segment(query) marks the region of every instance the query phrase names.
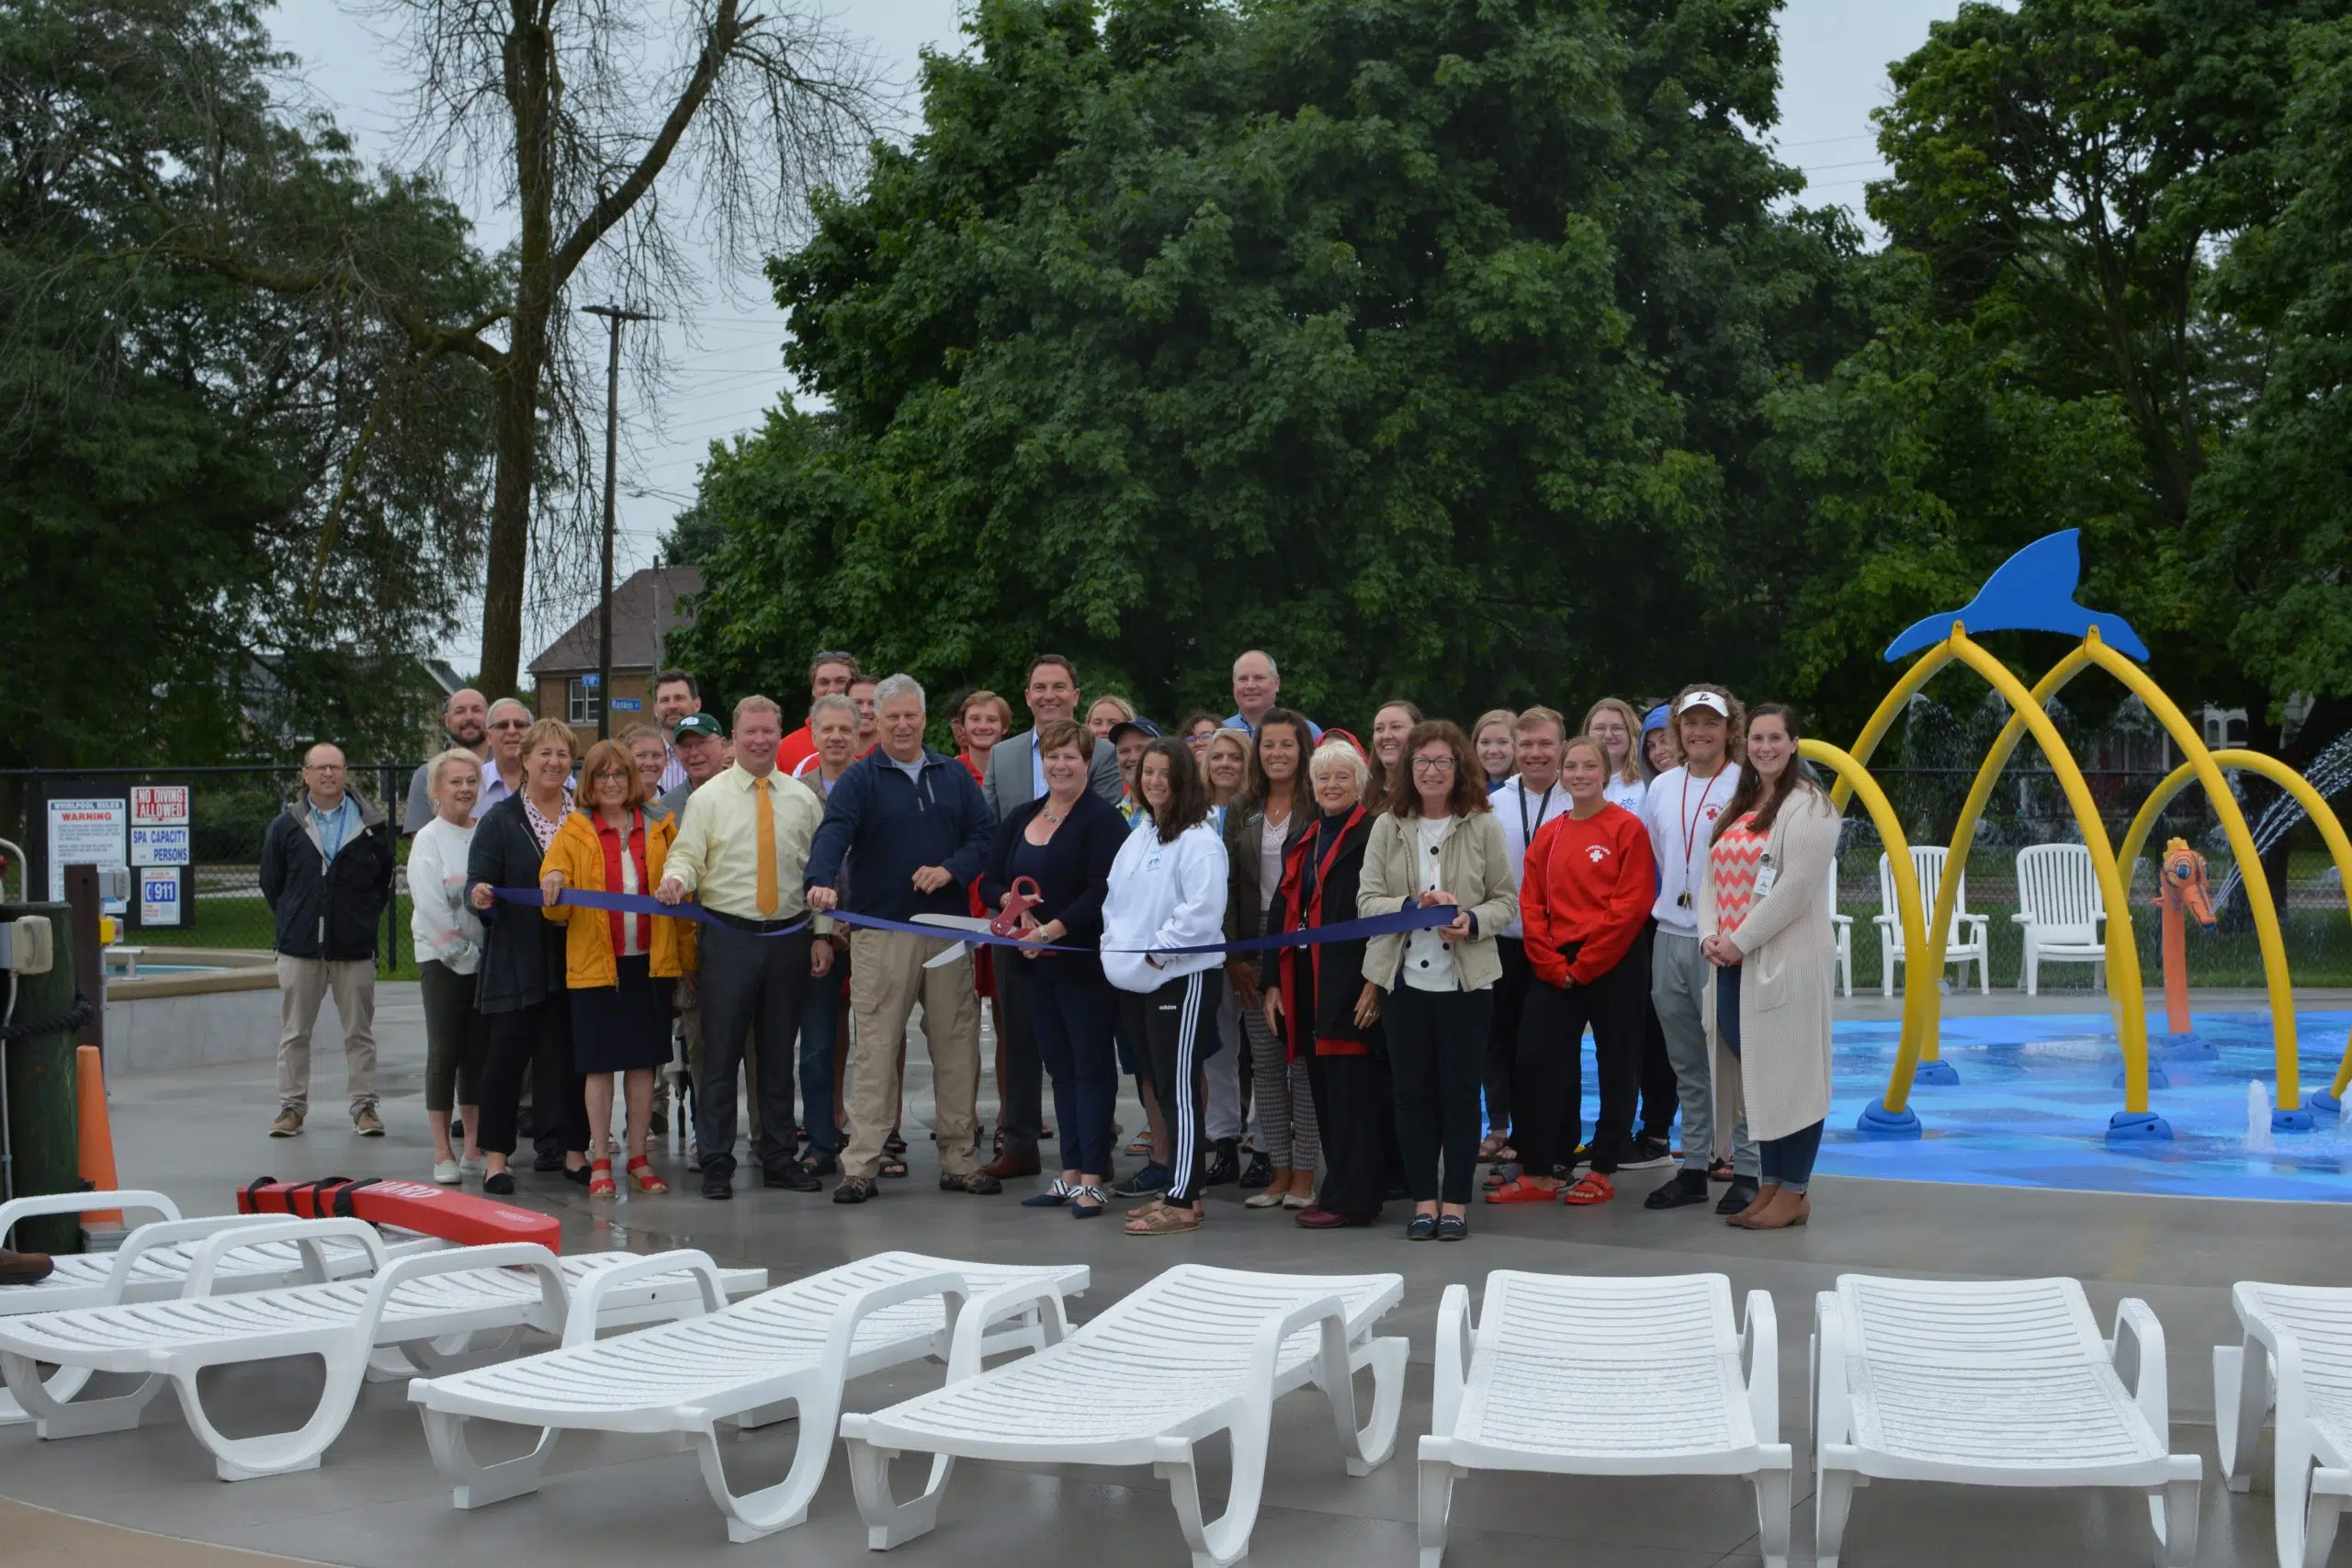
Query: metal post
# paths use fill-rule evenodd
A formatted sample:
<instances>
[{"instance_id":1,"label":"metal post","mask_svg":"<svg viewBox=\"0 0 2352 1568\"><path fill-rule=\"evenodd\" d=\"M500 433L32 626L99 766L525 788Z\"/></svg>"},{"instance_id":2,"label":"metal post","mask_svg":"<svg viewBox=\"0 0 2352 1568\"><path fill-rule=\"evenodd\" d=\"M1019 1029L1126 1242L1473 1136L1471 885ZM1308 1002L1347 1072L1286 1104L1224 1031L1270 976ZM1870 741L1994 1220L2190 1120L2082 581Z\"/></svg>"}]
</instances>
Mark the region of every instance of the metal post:
<instances>
[{"instance_id":1,"label":"metal post","mask_svg":"<svg viewBox=\"0 0 2352 1568\"><path fill-rule=\"evenodd\" d=\"M597 734L600 740L610 736L613 594L613 562L615 550L618 379L620 365L620 331L623 321L652 321L649 314L609 304L583 307L583 312L606 318L609 332L606 451L601 557L597 716Z\"/></svg>"}]
</instances>

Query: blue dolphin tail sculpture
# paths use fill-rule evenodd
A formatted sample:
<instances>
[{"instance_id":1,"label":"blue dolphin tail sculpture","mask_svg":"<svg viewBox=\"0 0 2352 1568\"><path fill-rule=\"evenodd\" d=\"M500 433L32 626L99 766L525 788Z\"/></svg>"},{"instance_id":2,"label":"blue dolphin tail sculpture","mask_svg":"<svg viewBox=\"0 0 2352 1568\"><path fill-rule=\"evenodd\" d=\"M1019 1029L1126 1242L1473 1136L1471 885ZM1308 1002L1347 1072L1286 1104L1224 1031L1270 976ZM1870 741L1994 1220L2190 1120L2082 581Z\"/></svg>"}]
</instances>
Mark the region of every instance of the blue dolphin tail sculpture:
<instances>
[{"instance_id":1,"label":"blue dolphin tail sculpture","mask_svg":"<svg viewBox=\"0 0 2352 1568\"><path fill-rule=\"evenodd\" d=\"M1957 620L1972 633L2008 629L2041 630L2083 638L2094 627L2108 645L2137 661L2147 661L2148 649L2124 619L2116 615L2087 610L2074 600L2080 576L2079 529L2067 529L2026 545L1997 568L1969 604L1957 610L1931 615L1915 623L1888 645L1882 658L1892 662L1944 640Z\"/></svg>"}]
</instances>

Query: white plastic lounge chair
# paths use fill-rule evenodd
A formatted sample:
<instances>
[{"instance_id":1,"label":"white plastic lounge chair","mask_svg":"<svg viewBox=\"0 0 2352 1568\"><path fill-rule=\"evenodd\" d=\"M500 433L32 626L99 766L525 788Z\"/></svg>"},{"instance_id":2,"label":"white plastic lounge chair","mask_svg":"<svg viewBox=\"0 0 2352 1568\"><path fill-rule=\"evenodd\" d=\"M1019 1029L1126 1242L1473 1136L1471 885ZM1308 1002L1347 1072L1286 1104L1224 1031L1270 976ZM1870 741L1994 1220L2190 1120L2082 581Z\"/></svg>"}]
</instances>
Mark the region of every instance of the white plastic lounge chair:
<instances>
[{"instance_id":1,"label":"white plastic lounge chair","mask_svg":"<svg viewBox=\"0 0 2352 1568\"><path fill-rule=\"evenodd\" d=\"M1853 989L1852 968L1852 917L1838 910L1838 867L1833 859L1832 874L1827 883L1827 899L1833 931L1834 952L1843 996L1850 998Z\"/></svg>"},{"instance_id":2,"label":"white plastic lounge chair","mask_svg":"<svg viewBox=\"0 0 2352 1568\"><path fill-rule=\"evenodd\" d=\"M2274 1505L2279 1568L2324 1568L2342 1513L2352 1506L2352 1289L2241 1282L2233 1287L2233 1303L2245 1334L2240 1346L2217 1346L2213 1352L2219 1450L2227 1486L2237 1493L2250 1489L2262 1426L2275 1404Z\"/></svg>"},{"instance_id":3,"label":"white plastic lounge chair","mask_svg":"<svg viewBox=\"0 0 2352 1568\"><path fill-rule=\"evenodd\" d=\"M2106 913L2088 848L2078 843L2028 846L2017 853L2017 877L2020 909L2009 918L2022 929L2020 986L2028 996L2038 996L2039 966L2049 962L2090 963L2094 988L2104 989L2105 948L2102 931Z\"/></svg>"},{"instance_id":4,"label":"white plastic lounge chair","mask_svg":"<svg viewBox=\"0 0 2352 1568\"><path fill-rule=\"evenodd\" d=\"M928 1357L947 1360L956 1332L978 1325L983 1356L1044 1346L1048 1301L1057 1322L1064 1295L1085 1291L1090 1272L1085 1267L1000 1268L891 1251L819 1273L729 1307L706 1295L703 1315L596 1342L568 1342L560 1349L411 1384L436 1464L455 1484L454 1506L465 1510L535 1491L559 1432L569 1429L676 1434L696 1451L709 1493L725 1517L730 1540L744 1543L800 1523L829 1464L845 1381ZM719 1423L748 1428L781 1418L787 1404L799 1415L798 1444L786 1479L749 1494L734 1491L722 1464ZM467 1424L478 1419L542 1427L537 1446L517 1459L484 1464L469 1450ZM676 1266L650 1258L603 1277L575 1298L641 1272Z\"/></svg>"},{"instance_id":5,"label":"white plastic lounge chair","mask_svg":"<svg viewBox=\"0 0 2352 1568\"><path fill-rule=\"evenodd\" d=\"M280 1223L288 1216L229 1214L183 1219L170 1198L153 1190L125 1190L40 1196L0 1203L0 1239L22 1219L96 1212L153 1213L163 1218L130 1230L116 1252L57 1255L51 1276L38 1283L0 1290L0 1318L79 1307L166 1300L181 1292L198 1245L220 1233ZM275 1240L238 1248L220 1258L211 1293L330 1280L372 1270L376 1261L368 1249L337 1230L315 1235ZM387 1258L441 1249L447 1242L401 1232L381 1247ZM91 1374L85 1370L69 1368L47 1380L51 1398L61 1403L74 1397ZM32 1419L11 1395L0 1393L0 1427Z\"/></svg>"},{"instance_id":6,"label":"white plastic lounge chair","mask_svg":"<svg viewBox=\"0 0 2352 1568\"><path fill-rule=\"evenodd\" d=\"M1585 1475L1745 1475L1755 1487L1762 1559L1767 1568L1785 1568L1789 1545L1792 1449L1780 1439L1777 1321L1769 1292L1748 1293L1745 1328L1736 1325L1729 1280L1721 1273L1611 1279L1496 1270L1486 1278L1483 1315L1473 1326L1466 1286L1447 1286L1438 1316L1432 1430L1419 1443L1420 1568L1438 1568L1444 1552L1454 1482L1476 1470Z\"/></svg>"},{"instance_id":7,"label":"white plastic lounge chair","mask_svg":"<svg viewBox=\"0 0 2352 1568\"><path fill-rule=\"evenodd\" d=\"M982 1320L976 1314L955 1333L946 1387L874 1414L842 1416L854 1484L871 1549L888 1550L930 1531L956 1458L1150 1467L1171 1484L1172 1501L1195 1568L1224 1568L1246 1556L1262 1491L1273 1400L1310 1382L1329 1394L1350 1474L1365 1475L1390 1456L1400 1406L1407 1340L1370 1337L1370 1327L1401 1298L1400 1275L1323 1276L1251 1273L1185 1264L1166 1271L1072 1333L1057 1299L1038 1287L1046 1348L993 1371L980 1370ZM1231 1495L1224 1516L1204 1520L1193 1445L1221 1430L1231 1434ZM924 1492L908 1503L892 1500L888 1464L902 1450L935 1455ZM1368 1425L1357 1428L1352 1372L1374 1369L1373 1411ZM1000 1292L991 1310L1003 1311L1012 1296Z\"/></svg>"},{"instance_id":8,"label":"white plastic lounge chair","mask_svg":"<svg viewBox=\"0 0 2352 1568\"><path fill-rule=\"evenodd\" d=\"M2196 1556L2200 1458L2170 1451L2165 1336L2152 1310L2133 1297L2119 1303L2113 1340L2102 1340L2080 1285L2068 1278L1985 1282L1916 1280L1849 1274L1817 1298L1814 1353L1817 1380L1816 1551L1819 1568L1836 1568L1853 1489L1870 1479L1923 1480L2010 1487L2123 1487L2145 1492L2163 1564L2188 1565Z\"/></svg>"},{"instance_id":9,"label":"white plastic lounge chair","mask_svg":"<svg viewBox=\"0 0 2352 1568\"><path fill-rule=\"evenodd\" d=\"M390 1367L371 1361L380 1350L396 1350L411 1370L438 1370L468 1335L528 1326L565 1334L572 1293L600 1274L635 1261L634 1254L605 1253L561 1258L531 1243L452 1248L387 1260L371 1226L351 1219L283 1219L222 1232L198 1247L180 1298L141 1304L88 1307L0 1319L0 1373L44 1439L130 1428L168 1379L192 1431L213 1455L221 1480L238 1480L314 1468L346 1423L363 1382ZM326 1383L312 1416L297 1430L238 1438L220 1434L203 1408L198 1376L208 1367L308 1355L325 1361ZM233 1249L263 1240L315 1240L330 1226L370 1250L378 1264L372 1277L218 1295L209 1293L221 1262ZM584 1293L582 1321L616 1324L673 1312L707 1285L677 1265L662 1278L634 1277L631 1292ZM145 1375L130 1393L70 1403L51 1398L38 1372L43 1363L72 1371ZM756 1289L762 1271L747 1270L738 1282Z\"/></svg>"},{"instance_id":10,"label":"white plastic lounge chair","mask_svg":"<svg viewBox=\"0 0 2352 1568\"><path fill-rule=\"evenodd\" d=\"M1989 922L1984 916L1969 913L1966 907L1965 869L1962 870L1943 955L1946 965L1960 965L1962 987L1965 987L1967 964L1973 962L1978 966L1981 994L1989 994ZM1882 912L1872 918L1882 942L1882 993L1892 996L1895 966L1908 962L1891 865L1885 853L1878 857ZM1944 847L1915 846L1910 849L1922 905L1922 919L1931 919L1948 854Z\"/></svg>"}]
</instances>

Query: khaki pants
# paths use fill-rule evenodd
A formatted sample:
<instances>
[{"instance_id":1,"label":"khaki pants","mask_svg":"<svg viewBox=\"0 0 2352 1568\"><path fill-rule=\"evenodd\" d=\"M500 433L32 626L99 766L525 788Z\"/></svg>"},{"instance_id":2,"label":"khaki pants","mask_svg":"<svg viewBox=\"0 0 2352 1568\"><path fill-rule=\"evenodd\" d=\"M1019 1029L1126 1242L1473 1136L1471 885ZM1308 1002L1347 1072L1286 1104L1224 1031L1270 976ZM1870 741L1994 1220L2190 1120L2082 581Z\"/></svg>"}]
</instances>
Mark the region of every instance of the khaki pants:
<instances>
[{"instance_id":1,"label":"khaki pants","mask_svg":"<svg viewBox=\"0 0 2352 1568\"><path fill-rule=\"evenodd\" d=\"M377 1051L372 1031L375 974L374 959L334 961L279 954L276 961L281 994L282 1030L277 1053L277 1088L282 1109L308 1114L311 1037L323 999L331 991L344 1032L348 1089L353 1114L376 1108Z\"/></svg>"},{"instance_id":2,"label":"khaki pants","mask_svg":"<svg viewBox=\"0 0 2352 1568\"><path fill-rule=\"evenodd\" d=\"M697 977L690 973L680 977L673 991L673 1000L678 1009L691 1083L701 1083L704 1065L704 1043ZM762 1123L758 1102L757 1066L754 1054L747 1048L741 1058L744 1085L743 1101L748 1111L750 1133L752 1146L756 1147L761 1136ZM666 1082L666 1076L656 1082Z\"/></svg>"},{"instance_id":3,"label":"khaki pants","mask_svg":"<svg viewBox=\"0 0 2352 1568\"><path fill-rule=\"evenodd\" d=\"M965 1175L976 1170L975 1125L978 1060L978 1005L970 954L935 970L922 966L952 941L899 932L858 930L851 933L851 997L853 1035L847 1076L850 1137L842 1160L844 1176L874 1180L878 1172L882 1146L897 1112L900 1084L899 1049L913 1004L922 1003L924 1032L933 1071L934 1130L944 1174Z\"/></svg>"}]
</instances>

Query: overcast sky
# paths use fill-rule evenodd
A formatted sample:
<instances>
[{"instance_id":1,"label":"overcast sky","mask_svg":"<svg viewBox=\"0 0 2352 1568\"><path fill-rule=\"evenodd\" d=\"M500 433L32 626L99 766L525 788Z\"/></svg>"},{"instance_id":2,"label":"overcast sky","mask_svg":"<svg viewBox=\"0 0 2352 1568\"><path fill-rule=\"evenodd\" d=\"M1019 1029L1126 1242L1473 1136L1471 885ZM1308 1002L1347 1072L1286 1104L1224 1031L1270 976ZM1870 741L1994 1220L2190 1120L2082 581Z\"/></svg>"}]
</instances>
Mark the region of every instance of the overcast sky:
<instances>
[{"instance_id":1,"label":"overcast sky","mask_svg":"<svg viewBox=\"0 0 2352 1568\"><path fill-rule=\"evenodd\" d=\"M676 390L657 409L624 395L622 472L616 574L649 563L673 514L693 496L695 474L711 442L756 425L762 412L788 389L780 355L784 320L755 273L722 279L694 321L659 326L678 372ZM1781 17L1783 88L1775 138L1786 161L1807 172L1809 202L1846 204L1859 216L1863 185L1881 173L1868 116L1887 99L1886 64L1924 42L1930 21L1954 14L1960 0L1787 0ZM364 156L391 157L405 76L402 62L356 8L334 0L289 0L269 15L279 46L298 55L313 94L357 140ZM857 0L833 13L846 29L865 38L876 59L902 81L911 81L922 50L959 50L957 0ZM475 668L480 630L470 618L444 651L462 671ZM569 616L526 628L526 661L561 630ZM503 214L483 209L475 214L484 244L498 244L510 230Z\"/></svg>"}]
</instances>

